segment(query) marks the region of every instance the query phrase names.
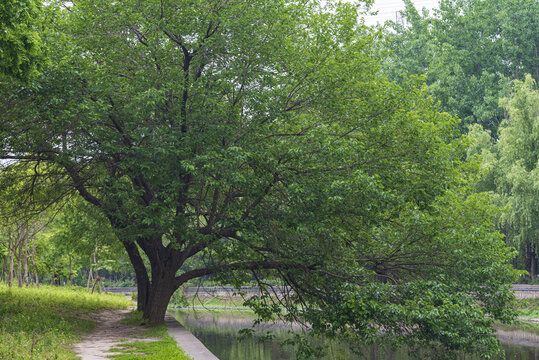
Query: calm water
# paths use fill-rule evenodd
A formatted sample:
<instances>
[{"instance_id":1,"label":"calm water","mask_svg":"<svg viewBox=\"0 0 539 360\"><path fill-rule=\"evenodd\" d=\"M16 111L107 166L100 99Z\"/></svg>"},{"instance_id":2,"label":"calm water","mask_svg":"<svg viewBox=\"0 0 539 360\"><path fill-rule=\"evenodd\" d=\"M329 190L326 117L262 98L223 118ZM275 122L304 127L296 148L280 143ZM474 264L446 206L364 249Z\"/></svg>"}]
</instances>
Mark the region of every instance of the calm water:
<instances>
[{"instance_id":1,"label":"calm water","mask_svg":"<svg viewBox=\"0 0 539 360\"><path fill-rule=\"evenodd\" d=\"M299 330L283 324L265 324L258 326L255 337L238 340L238 330L245 328L250 328L253 320L252 316L239 312L233 313L198 311L187 311L179 310L176 314L177 319L198 338L203 342L205 346L221 360L296 360L294 348L288 347L282 347L279 342L289 337L289 330ZM539 360L539 338L537 334L519 330L499 330L499 338L506 353L506 359L517 360ZM392 352L382 347L374 346L366 349L361 357L350 351L346 345L338 344L332 344L326 357L320 360L410 360L405 349L398 352ZM274 339L261 342L259 338L269 331L275 335Z\"/></svg>"}]
</instances>

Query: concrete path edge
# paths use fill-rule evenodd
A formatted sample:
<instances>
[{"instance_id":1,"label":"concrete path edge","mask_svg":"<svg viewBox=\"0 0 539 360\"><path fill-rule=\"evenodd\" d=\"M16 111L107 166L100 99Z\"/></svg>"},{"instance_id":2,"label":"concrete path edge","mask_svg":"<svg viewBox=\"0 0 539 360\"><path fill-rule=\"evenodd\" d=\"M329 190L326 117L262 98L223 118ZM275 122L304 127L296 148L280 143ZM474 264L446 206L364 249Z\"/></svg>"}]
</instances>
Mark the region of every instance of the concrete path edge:
<instances>
[{"instance_id":1,"label":"concrete path edge","mask_svg":"<svg viewBox=\"0 0 539 360\"><path fill-rule=\"evenodd\" d=\"M165 317L165 322L169 335L176 340L177 344L183 349L185 353L193 358L193 360L219 360L212 352L205 347L203 343L179 323L171 313L167 313Z\"/></svg>"}]
</instances>

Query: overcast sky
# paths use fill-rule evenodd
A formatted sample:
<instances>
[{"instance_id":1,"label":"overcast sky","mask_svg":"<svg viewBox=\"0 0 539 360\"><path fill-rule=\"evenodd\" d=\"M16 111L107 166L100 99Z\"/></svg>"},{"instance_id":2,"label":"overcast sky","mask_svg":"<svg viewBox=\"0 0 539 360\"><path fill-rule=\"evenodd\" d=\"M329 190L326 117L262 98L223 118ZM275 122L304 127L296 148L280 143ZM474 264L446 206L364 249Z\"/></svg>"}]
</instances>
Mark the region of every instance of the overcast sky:
<instances>
[{"instance_id":1,"label":"overcast sky","mask_svg":"<svg viewBox=\"0 0 539 360\"><path fill-rule=\"evenodd\" d=\"M366 18L366 24L371 25L378 23L381 24L387 20L395 20L396 12L404 8L404 4L403 0L375 0L374 10L379 10L379 14L377 16L373 16ZM439 0L412 0L416 8L420 9L424 7L430 9L437 7Z\"/></svg>"}]
</instances>

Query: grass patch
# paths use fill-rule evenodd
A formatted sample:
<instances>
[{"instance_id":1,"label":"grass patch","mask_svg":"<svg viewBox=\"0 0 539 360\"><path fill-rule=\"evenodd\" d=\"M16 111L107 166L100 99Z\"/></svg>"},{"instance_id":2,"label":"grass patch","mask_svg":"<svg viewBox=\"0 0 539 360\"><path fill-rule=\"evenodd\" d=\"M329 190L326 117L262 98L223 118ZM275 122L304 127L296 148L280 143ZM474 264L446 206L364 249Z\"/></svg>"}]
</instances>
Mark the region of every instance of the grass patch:
<instances>
[{"instance_id":1,"label":"grass patch","mask_svg":"<svg viewBox=\"0 0 539 360\"><path fill-rule=\"evenodd\" d=\"M519 316L527 317L532 318L539 318L539 298L530 298L526 299L518 300L517 305L517 309Z\"/></svg>"},{"instance_id":2,"label":"grass patch","mask_svg":"<svg viewBox=\"0 0 539 360\"><path fill-rule=\"evenodd\" d=\"M125 296L115 295L91 294L84 289L73 287L58 287L42 286L38 288L26 288L10 287L0 284L0 359L20 360L27 359L77 359L70 349L71 344L80 340L80 335L91 331L96 323L77 317L82 314L104 309L111 309L126 308L131 304Z\"/></svg>"},{"instance_id":3,"label":"grass patch","mask_svg":"<svg viewBox=\"0 0 539 360\"><path fill-rule=\"evenodd\" d=\"M531 333L533 333L537 335L539 335L539 324L537 323L522 321L518 321L517 324L518 329Z\"/></svg>"},{"instance_id":4,"label":"grass patch","mask_svg":"<svg viewBox=\"0 0 539 360\"><path fill-rule=\"evenodd\" d=\"M122 353L117 355L110 355L109 358L120 360L191 360L191 357L187 356L177 345L174 339L170 337L164 324L157 325L148 325L144 333L144 337L157 338L160 340L147 342L138 341L134 342L127 342L119 344L110 351ZM141 312L134 311L123 321L131 325L145 325Z\"/></svg>"}]
</instances>

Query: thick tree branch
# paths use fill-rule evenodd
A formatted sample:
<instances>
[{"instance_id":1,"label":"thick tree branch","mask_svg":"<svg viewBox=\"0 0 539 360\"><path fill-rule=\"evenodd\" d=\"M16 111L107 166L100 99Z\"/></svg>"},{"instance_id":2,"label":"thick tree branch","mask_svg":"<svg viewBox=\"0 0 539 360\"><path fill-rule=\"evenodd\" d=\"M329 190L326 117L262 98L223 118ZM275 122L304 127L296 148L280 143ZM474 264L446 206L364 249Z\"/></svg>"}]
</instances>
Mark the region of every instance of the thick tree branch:
<instances>
[{"instance_id":1,"label":"thick tree branch","mask_svg":"<svg viewBox=\"0 0 539 360\"><path fill-rule=\"evenodd\" d=\"M207 275L214 274L223 271L238 270L277 269L308 268L304 265L293 263L289 263L274 261L252 261L240 262L229 264L216 265L215 267L209 268L202 268L189 271L175 278L177 287L178 286L192 279Z\"/></svg>"},{"instance_id":2,"label":"thick tree branch","mask_svg":"<svg viewBox=\"0 0 539 360\"><path fill-rule=\"evenodd\" d=\"M62 160L61 164L66 170L69 175L73 181L74 186L82 197L93 205L100 206L102 205L102 201L87 190L85 186L85 181L80 177L79 173L74 166Z\"/></svg>"}]
</instances>

